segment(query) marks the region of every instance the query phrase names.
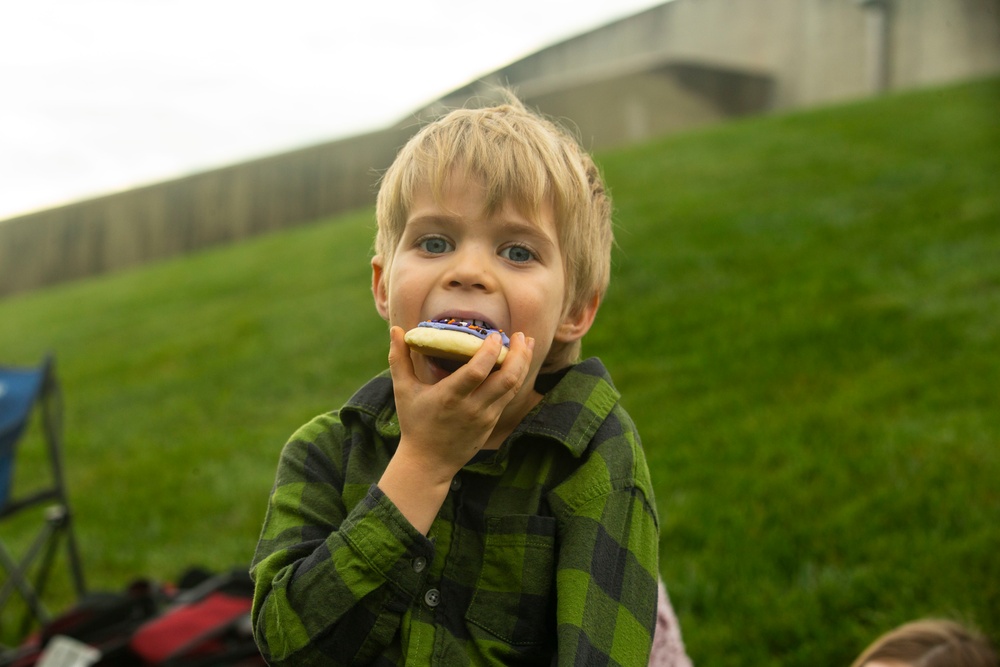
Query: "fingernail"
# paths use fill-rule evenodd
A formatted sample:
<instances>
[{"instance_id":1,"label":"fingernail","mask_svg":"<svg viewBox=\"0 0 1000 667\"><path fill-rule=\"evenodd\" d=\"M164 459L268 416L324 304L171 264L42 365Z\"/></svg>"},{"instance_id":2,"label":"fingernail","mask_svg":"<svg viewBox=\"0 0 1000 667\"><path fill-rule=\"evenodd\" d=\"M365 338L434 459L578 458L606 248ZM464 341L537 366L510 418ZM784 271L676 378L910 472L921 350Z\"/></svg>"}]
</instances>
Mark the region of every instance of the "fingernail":
<instances>
[{"instance_id":1,"label":"fingernail","mask_svg":"<svg viewBox=\"0 0 1000 667\"><path fill-rule=\"evenodd\" d=\"M527 337L526 342L527 346L530 351L533 351L535 346L535 339L532 337Z\"/></svg>"}]
</instances>

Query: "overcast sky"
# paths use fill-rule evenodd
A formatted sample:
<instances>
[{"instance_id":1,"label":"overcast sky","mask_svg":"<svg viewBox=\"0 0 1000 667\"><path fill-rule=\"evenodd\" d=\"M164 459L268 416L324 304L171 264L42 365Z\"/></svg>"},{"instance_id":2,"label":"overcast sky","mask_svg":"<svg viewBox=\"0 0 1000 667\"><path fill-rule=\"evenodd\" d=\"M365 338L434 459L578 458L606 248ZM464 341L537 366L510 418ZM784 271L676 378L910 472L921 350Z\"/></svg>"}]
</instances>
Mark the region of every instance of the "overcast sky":
<instances>
[{"instance_id":1,"label":"overcast sky","mask_svg":"<svg viewBox=\"0 0 1000 667\"><path fill-rule=\"evenodd\" d=\"M33 210L379 128L451 90L552 43L659 4L666 0L423 0L0 0L0 220Z\"/></svg>"}]
</instances>

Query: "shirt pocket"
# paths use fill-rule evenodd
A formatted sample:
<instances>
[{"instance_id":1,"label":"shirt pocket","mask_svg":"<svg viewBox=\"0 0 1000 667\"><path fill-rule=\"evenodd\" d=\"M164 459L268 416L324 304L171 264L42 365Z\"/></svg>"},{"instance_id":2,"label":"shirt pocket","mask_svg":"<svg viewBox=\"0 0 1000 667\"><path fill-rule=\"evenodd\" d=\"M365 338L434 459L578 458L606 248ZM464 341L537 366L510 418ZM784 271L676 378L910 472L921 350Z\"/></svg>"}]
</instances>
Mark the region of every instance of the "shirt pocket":
<instances>
[{"instance_id":1,"label":"shirt pocket","mask_svg":"<svg viewBox=\"0 0 1000 667\"><path fill-rule=\"evenodd\" d=\"M554 605L556 524L555 518L533 515L509 515L497 517L487 517L487 523L482 567L471 602L466 614L466 620L511 645L524 646L551 642L554 635L553 618Z\"/></svg>"}]
</instances>

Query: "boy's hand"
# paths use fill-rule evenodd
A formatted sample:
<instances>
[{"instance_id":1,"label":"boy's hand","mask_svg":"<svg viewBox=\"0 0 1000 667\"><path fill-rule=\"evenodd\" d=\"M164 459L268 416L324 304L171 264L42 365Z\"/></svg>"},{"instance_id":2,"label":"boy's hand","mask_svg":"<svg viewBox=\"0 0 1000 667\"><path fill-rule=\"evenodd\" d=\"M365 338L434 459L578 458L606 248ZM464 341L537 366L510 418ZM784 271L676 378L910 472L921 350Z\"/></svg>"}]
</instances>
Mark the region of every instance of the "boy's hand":
<instances>
[{"instance_id":1,"label":"boy's hand","mask_svg":"<svg viewBox=\"0 0 1000 667\"><path fill-rule=\"evenodd\" d=\"M490 335L472 359L453 373L435 384L424 384L415 375L408 347L403 340L404 331L397 326L390 330L391 342L389 359L402 437L401 446L414 447L450 479L487 441L505 408L521 388L529 370L531 352L523 334L517 333L512 336L507 359L498 370L493 371L501 346L499 334Z\"/></svg>"},{"instance_id":2,"label":"boy's hand","mask_svg":"<svg viewBox=\"0 0 1000 667\"><path fill-rule=\"evenodd\" d=\"M392 326L389 362L402 438L397 450L378 485L417 529L425 533L439 510L453 477L489 439L503 412L520 390L528 374L534 340L526 341L522 333L511 336L510 349L499 370L493 371L501 346L499 335L491 335L472 359L453 373L434 384L423 384L415 374L409 348L403 340L404 330Z\"/></svg>"}]
</instances>

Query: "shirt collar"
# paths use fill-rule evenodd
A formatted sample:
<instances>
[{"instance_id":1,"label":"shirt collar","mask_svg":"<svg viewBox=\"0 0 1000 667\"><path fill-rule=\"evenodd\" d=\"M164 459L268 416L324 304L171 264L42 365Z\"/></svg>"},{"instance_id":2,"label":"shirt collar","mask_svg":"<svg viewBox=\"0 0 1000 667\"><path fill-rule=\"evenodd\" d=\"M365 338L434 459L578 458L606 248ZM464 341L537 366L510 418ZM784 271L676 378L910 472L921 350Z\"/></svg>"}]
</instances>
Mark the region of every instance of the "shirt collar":
<instances>
[{"instance_id":1,"label":"shirt collar","mask_svg":"<svg viewBox=\"0 0 1000 667\"><path fill-rule=\"evenodd\" d=\"M608 373L599 358L590 358L571 367L562 373L562 377L545 393L543 399L514 432L513 436L531 435L555 440L565 445L576 458L582 455L599 427L606 419L620 399L620 394L614 386Z\"/></svg>"}]
</instances>

